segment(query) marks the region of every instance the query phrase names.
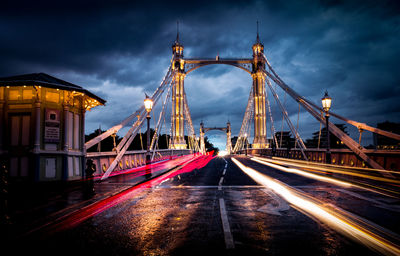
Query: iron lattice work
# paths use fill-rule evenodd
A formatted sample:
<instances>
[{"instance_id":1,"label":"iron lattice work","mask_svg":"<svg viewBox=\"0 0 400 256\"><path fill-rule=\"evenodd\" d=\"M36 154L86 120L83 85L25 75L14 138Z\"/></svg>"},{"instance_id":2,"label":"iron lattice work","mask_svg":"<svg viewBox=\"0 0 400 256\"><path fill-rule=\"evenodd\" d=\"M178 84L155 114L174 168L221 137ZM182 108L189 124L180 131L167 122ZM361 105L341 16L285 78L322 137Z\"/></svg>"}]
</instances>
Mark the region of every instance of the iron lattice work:
<instances>
[{"instance_id":1,"label":"iron lattice work","mask_svg":"<svg viewBox=\"0 0 400 256\"><path fill-rule=\"evenodd\" d=\"M193 126L193 122L192 121L190 112L187 101L186 93L184 93L184 107L185 115L189 129L188 136L189 143L191 143L192 149L197 152L199 152L200 148L198 144L198 142L196 138L196 134Z\"/></svg>"},{"instance_id":2,"label":"iron lattice work","mask_svg":"<svg viewBox=\"0 0 400 256\"><path fill-rule=\"evenodd\" d=\"M295 137L296 143L302 151L303 158L307 160L305 152L306 147L297 129L292 123L285 108L271 82L276 84L297 102L317 120L322 124L326 123L325 117L321 115L322 108L298 94L283 81L275 71L264 54L264 45L260 42L258 32L256 43L252 46L253 54L252 58L208 58L183 58L183 46L179 41L179 33L172 47L172 55L171 63L161 83L151 97L155 106L166 89L168 89L159 117L151 144L151 149L154 151L161 125L166 113L167 105L170 97L172 102L170 148L187 148L184 139L184 125L186 120L188 128L188 137L192 148L196 151L204 152L204 134L207 129L219 129L227 132L227 152L237 152L245 148L248 142L252 120L254 124L254 137L253 146L257 148L264 148L268 147L267 140L266 114L268 111L273 139L276 146L278 145L270 104L268 98L268 88L282 113L284 119ZM184 88L184 79L187 74L201 67L216 64L230 65L242 69L252 76L253 82L237 141L233 149L231 145L231 131L230 122L226 128L205 128L201 123L200 132L200 146L197 142ZM142 105L136 111L121 122L84 144L86 148L90 148L106 138L114 135L122 128L132 122L131 127L116 147L117 156L106 171L102 179L107 178L116 166L137 134L145 119L147 113ZM341 140L358 156L372 167L378 169L383 169L380 165L371 159L364 153L365 149L332 123L329 123L329 131ZM360 131L366 130L395 139L400 141L400 135L378 129L359 122L353 121L334 113L330 112L331 115L337 118L357 127Z\"/></svg>"},{"instance_id":3,"label":"iron lattice work","mask_svg":"<svg viewBox=\"0 0 400 256\"><path fill-rule=\"evenodd\" d=\"M248 141L249 134L249 130L251 125L251 121L253 114L253 90L251 90L249 96L248 101L243 119L238 137L238 139L234 147L233 152L234 153L235 153L241 150L245 149L246 145Z\"/></svg>"},{"instance_id":4,"label":"iron lattice work","mask_svg":"<svg viewBox=\"0 0 400 256\"><path fill-rule=\"evenodd\" d=\"M323 125L325 124L326 120L324 116L319 114L324 110L304 97L301 96L286 84L278 75L272 67L265 55L264 54L264 58L268 68L265 72L267 76L296 101L306 110L318 121ZM369 157L364 152L366 149L356 142L349 136L334 124L329 121L329 131L333 134L339 139L351 150L373 168L378 169L385 169ZM400 140L400 135L395 134L375 128L369 126L358 122L347 119L330 111L330 115L334 116L350 124L355 126L360 129L364 129L389 137ZM268 84L271 90L273 89L269 82Z\"/></svg>"},{"instance_id":5,"label":"iron lattice work","mask_svg":"<svg viewBox=\"0 0 400 256\"><path fill-rule=\"evenodd\" d=\"M184 62L186 73L187 74L201 67L209 65L221 64L234 66L239 68L249 73L250 75L252 72L252 67L253 59L238 59L220 58L218 57L214 59L210 58L198 58L194 59L188 58L184 59Z\"/></svg>"}]
</instances>

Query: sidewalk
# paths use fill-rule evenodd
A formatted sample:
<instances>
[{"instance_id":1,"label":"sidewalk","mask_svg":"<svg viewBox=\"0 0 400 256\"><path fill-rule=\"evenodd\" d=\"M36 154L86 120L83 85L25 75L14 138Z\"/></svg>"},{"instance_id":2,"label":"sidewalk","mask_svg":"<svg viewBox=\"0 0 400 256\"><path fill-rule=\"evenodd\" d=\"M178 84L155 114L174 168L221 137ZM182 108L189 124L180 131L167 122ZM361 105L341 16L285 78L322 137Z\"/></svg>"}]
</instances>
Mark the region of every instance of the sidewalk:
<instances>
[{"instance_id":1,"label":"sidewalk","mask_svg":"<svg viewBox=\"0 0 400 256\"><path fill-rule=\"evenodd\" d=\"M167 162L153 169L151 177L146 177L145 173L148 173L144 166L132 169L114 176L110 177L106 180L95 179L94 184L94 194L87 193L87 182L83 180L65 183L38 184L27 186L10 188L10 192L9 203L9 208L10 224L6 225L3 231L9 239L16 238L40 229L48 224L56 221L66 216L74 214L89 206L113 196L135 186L164 174L189 161L194 158L181 157Z\"/></svg>"}]
</instances>

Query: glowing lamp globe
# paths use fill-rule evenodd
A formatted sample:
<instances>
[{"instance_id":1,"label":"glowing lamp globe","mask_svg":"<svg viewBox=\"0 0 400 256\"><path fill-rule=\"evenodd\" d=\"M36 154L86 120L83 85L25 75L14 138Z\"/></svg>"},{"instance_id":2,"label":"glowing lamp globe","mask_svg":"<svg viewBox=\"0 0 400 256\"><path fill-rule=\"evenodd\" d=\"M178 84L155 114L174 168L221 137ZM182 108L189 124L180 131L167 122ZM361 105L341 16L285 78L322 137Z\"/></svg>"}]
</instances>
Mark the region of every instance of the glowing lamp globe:
<instances>
[{"instance_id":1,"label":"glowing lamp globe","mask_svg":"<svg viewBox=\"0 0 400 256\"><path fill-rule=\"evenodd\" d=\"M144 101L144 105L147 112L150 113L152 109L153 105L153 101L146 95L146 97Z\"/></svg>"},{"instance_id":2,"label":"glowing lamp globe","mask_svg":"<svg viewBox=\"0 0 400 256\"><path fill-rule=\"evenodd\" d=\"M331 107L332 99L333 98L329 97L328 93L326 90L324 97L320 100L322 100L322 105L325 112L328 112L329 111Z\"/></svg>"}]
</instances>

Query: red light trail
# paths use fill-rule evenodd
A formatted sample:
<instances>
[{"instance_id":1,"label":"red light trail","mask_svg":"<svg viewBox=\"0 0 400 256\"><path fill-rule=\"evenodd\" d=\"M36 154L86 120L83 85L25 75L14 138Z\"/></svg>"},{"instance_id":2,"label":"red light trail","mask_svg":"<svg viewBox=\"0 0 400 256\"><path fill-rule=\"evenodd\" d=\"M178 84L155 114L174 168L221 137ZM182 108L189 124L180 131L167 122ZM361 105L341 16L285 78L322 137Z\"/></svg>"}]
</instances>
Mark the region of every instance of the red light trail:
<instances>
[{"instance_id":1,"label":"red light trail","mask_svg":"<svg viewBox=\"0 0 400 256\"><path fill-rule=\"evenodd\" d=\"M191 172L196 169L200 169L209 163L213 158L213 151L205 155L189 155L178 158L180 161L179 165L176 169L144 182L123 191L115 195L89 205L57 220L55 222L49 223L29 233L35 232L37 230L41 230L48 234L58 232L75 227L90 218L133 197L140 192L147 188L153 187L158 185L162 182L181 174ZM159 171L171 168L174 163L175 167L178 162L173 160L151 165L151 167L147 168L145 167L128 171L121 175L128 175L134 172L138 176L143 176L148 169Z\"/></svg>"}]
</instances>

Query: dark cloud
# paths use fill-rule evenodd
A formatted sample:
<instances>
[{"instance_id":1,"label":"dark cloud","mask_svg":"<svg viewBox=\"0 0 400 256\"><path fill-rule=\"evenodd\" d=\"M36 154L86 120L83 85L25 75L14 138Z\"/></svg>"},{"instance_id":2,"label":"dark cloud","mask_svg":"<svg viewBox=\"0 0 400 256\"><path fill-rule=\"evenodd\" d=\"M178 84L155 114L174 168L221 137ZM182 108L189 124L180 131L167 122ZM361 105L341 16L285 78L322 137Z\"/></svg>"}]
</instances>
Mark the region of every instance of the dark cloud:
<instances>
[{"instance_id":1,"label":"dark cloud","mask_svg":"<svg viewBox=\"0 0 400 256\"><path fill-rule=\"evenodd\" d=\"M173 1L2 1L0 8L0 76L37 72L45 72L91 89L108 100L108 106L87 114L88 129L93 129L100 123L108 127L121 120L140 104L143 90L150 93L158 86L166 72L171 56L171 45L176 35L176 21L180 20L180 38L185 47L185 57L251 57L251 45L255 42L256 20L260 20L260 35L265 47L266 56L284 81L301 94L319 104L323 92L327 89L334 99L333 109L341 115L373 125L386 120L400 122L400 76L397 63L400 58L400 5L398 1L292 1ZM243 71L230 67L214 66L197 70L187 76L186 87L193 120L197 131L200 120L206 120L212 127L231 119L234 134L238 132L251 85L251 78ZM300 124L305 137L319 129L319 125L311 122L302 109ZM286 106L293 122L297 120L298 105L288 98ZM281 114L271 96L271 104L277 127L280 127ZM121 98L127 101L131 92L131 100L120 108ZM122 90L123 97L114 91L110 90ZM283 102L284 94L280 90L279 95Z\"/></svg>"}]
</instances>

